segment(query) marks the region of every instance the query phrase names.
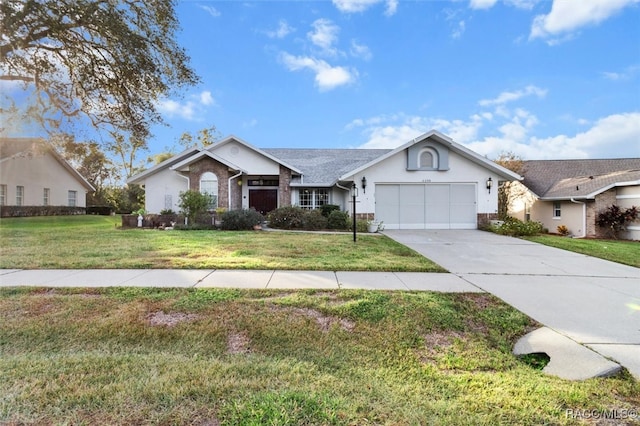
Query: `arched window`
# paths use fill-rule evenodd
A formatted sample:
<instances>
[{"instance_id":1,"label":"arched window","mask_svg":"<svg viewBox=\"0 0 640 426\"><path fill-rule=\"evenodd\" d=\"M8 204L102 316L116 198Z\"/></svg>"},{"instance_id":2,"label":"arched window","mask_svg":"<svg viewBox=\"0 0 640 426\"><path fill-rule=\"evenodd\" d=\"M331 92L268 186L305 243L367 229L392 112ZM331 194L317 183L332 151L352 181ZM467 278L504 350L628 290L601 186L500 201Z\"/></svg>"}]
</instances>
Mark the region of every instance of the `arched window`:
<instances>
[{"instance_id":1,"label":"arched window","mask_svg":"<svg viewBox=\"0 0 640 426\"><path fill-rule=\"evenodd\" d=\"M205 172L200 179L200 192L208 194L212 197L212 202L209 207L210 210L214 209L218 207L218 181L217 177L214 173L210 172Z\"/></svg>"},{"instance_id":2,"label":"arched window","mask_svg":"<svg viewBox=\"0 0 640 426\"><path fill-rule=\"evenodd\" d=\"M418 168L423 169L438 169L438 153L434 149L430 148L426 148L420 152L419 157L419 161Z\"/></svg>"}]
</instances>

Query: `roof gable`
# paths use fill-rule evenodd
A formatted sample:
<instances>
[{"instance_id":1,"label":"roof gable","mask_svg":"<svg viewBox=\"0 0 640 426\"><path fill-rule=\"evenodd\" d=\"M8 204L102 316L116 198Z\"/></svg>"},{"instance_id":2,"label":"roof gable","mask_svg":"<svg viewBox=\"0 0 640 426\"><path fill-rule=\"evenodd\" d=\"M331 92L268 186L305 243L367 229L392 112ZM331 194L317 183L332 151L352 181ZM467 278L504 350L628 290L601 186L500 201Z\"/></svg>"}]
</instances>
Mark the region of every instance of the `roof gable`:
<instances>
[{"instance_id":1,"label":"roof gable","mask_svg":"<svg viewBox=\"0 0 640 426\"><path fill-rule=\"evenodd\" d=\"M463 157L492 171L507 180L522 180L521 176L507 169L463 146L455 142L447 136L435 130L432 130L417 137L396 149L392 150L368 163L356 168L341 176L339 180L347 180L352 176L390 157L411 147L416 144L430 139L444 146Z\"/></svg>"},{"instance_id":2,"label":"roof gable","mask_svg":"<svg viewBox=\"0 0 640 426\"><path fill-rule=\"evenodd\" d=\"M258 148L239 138L233 135L230 135L219 141L214 143L206 148L207 151L213 152L227 144L234 142L238 143L255 152L285 167L291 170L297 174L302 174L302 171L297 167L288 163L283 161L283 159L274 156L270 154L267 150L263 150Z\"/></svg>"},{"instance_id":3,"label":"roof gable","mask_svg":"<svg viewBox=\"0 0 640 426\"><path fill-rule=\"evenodd\" d=\"M198 147L191 147L179 153L144 171L132 176L128 180L127 178L127 183L134 184L139 184L143 183L146 178L165 169L172 167L173 165L186 159L201 151Z\"/></svg>"}]
</instances>

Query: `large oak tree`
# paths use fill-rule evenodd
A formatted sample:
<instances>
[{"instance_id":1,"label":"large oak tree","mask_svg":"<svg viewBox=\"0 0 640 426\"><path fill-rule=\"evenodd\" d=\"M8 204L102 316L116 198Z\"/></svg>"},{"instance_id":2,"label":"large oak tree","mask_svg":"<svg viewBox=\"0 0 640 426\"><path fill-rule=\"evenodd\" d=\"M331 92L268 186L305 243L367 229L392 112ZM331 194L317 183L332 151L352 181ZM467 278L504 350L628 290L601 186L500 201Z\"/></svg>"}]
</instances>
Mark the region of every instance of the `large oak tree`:
<instances>
[{"instance_id":1,"label":"large oak tree","mask_svg":"<svg viewBox=\"0 0 640 426\"><path fill-rule=\"evenodd\" d=\"M174 8L174 0L1 0L0 5L0 80L20 82L30 97L21 99L9 98L2 102L4 113L20 111L24 118L37 121L47 129L56 131L63 122L75 122L83 115L87 116L95 127L128 134L137 139L146 140L152 124L163 122L155 104L159 98L176 94L178 90L197 83L199 79L189 65L189 57L175 40L179 27Z\"/></svg>"}]
</instances>

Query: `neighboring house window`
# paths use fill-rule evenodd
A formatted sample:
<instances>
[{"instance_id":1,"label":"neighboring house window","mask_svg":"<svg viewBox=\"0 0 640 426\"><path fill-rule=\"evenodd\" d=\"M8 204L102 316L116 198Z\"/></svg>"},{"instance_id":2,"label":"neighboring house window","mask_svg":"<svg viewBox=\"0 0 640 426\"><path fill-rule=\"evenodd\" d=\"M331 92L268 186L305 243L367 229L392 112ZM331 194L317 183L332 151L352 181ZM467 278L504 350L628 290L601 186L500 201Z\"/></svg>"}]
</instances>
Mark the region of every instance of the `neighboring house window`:
<instances>
[{"instance_id":1,"label":"neighboring house window","mask_svg":"<svg viewBox=\"0 0 640 426\"><path fill-rule=\"evenodd\" d=\"M172 210L173 204L172 199L172 195L170 194L166 194L164 200L164 209L167 210Z\"/></svg>"},{"instance_id":2,"label":"neighboring house window","mask_svg":"<svg viewBox=\"0 0 640 426\"><path fill-rule=\"evenodd\" d=\"M436 151L430 148L427 148L421 152L419 156L419 162L418 167L422 169L438 169L438 156Z\"/></svg>"},{"instance_id":3,"label":"neighboring house window","mask_svg":"<svg viewBox=\"0 0 640 426\"><path fill-rule=\"evenodd\" d=\"M212 197L212 202L209 207L210 210L217 208L218 204L218 180L215 174L211 172L206 172L201 176L200 183L200 192L208 194Z\"/></svg>"},{"instance_id":4,"label":"neighboring house window","mask_svg":"<svg viewBox=\"0 0 640 426\"><path fill-rule=\"evenodd\" d=\"M16 205L18 206L22 206L24 202L24 186L17 186L16 189Z\"/></svg>"},{"instance_id":5,"label":"neighboring house window","mask_svg":"<svg viewBox=\"0 0 640 426\"><path fill-rule=\"evenodd\" d=\"M553 205L553 218L560 218L561 216L561 203L559 202L554 202Z\"/></svg>"},{"instance_id":6,"label":"neighboring house window","mask_svg":"<svg viewBox=\"0 0 640 426\"><path fill-rule=\"evenodd\" d=\"M6 205L7 189L7 185L3 184L1 185L0 186L0 205Z\"/></svg>"},{"instance_id":7,"label":"neighboring house window","mask_svg":"<svg viewBox=\"0 0 640 426\"><path fill-rule=\"evenodd\" d=\"M77 204L77 191L69 190L68 193L68 206L73 207L75 207Z\"/></svg>"},{"instance_id":8,"label":"neighboring house window","mask_svg":"<svg viewBox=\"0 0 640 426\"><path fill-rule=\"evenodd\" d=\"M314 189L310 188L308 189L304 189L300 191L300 199L299 201L300 207L307 209L315 209L329 203L329 193L328 189L318 188Z\"/></svg>"},{"instance_id":9,"label":"neighboring house window","mask_svg":"<svg viewBox=\"0 0 640 426\"><path fill-rule=\"evenodd\" d=\"M44 188L43 195L43 206L49 206L50 200L50 188Z\"/></svg>"}]
</instances>

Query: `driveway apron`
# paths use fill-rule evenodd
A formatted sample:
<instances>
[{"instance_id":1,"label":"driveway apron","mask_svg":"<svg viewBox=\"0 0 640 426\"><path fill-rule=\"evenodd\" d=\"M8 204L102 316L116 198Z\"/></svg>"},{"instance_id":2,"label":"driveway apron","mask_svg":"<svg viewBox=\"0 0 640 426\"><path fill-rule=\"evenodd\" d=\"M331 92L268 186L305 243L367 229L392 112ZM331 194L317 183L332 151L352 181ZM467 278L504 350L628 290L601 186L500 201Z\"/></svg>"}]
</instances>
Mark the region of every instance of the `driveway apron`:
<instances>
[{"instance_id":1,"label":"driveway apron","mask_svg":"<svg viewBox=\"0 0 640 426\"><path fill-rule=\"evenodd\" d=\"M388 230L383 233L432 260L468 282L498 297L539 322L571 339L621 363L636 377L640 379L640 269L518 239L476 230Z\"/></svg>"}]
</instances>

